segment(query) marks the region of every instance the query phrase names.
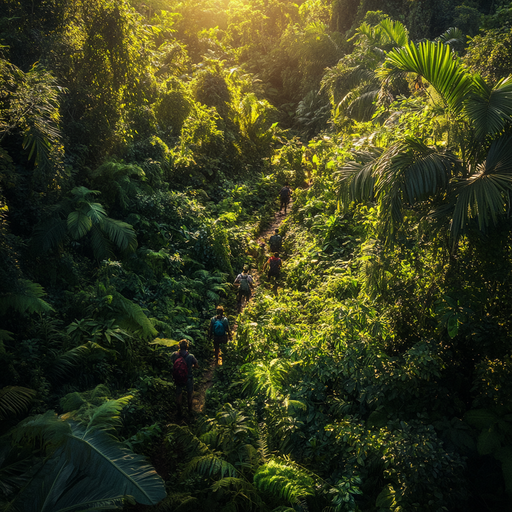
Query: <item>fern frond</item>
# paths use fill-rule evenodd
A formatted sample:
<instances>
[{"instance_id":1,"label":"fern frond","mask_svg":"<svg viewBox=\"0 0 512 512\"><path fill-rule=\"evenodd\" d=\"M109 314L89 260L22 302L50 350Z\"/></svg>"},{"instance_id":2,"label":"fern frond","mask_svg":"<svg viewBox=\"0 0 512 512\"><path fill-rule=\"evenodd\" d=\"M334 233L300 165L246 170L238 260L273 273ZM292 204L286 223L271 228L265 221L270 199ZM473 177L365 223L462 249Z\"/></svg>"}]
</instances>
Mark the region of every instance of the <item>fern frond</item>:
<instances>
[{"instance_id":1,"label":"fern frond","mask_svg":"<svg viewBox=\"0 0 512 512\"><path fill-rule=\"evenodd\" d=\"M57 414L53 411L48 411L43 414L30 417L19 423L11 434L14 443L22 443L25 445L37 445L44 446L47 451L51 452L57 447L65 443L67 438L71 433L71 428L68 423L58 418Z\"/></svg>"},{"instance_id":2,"label":"fern frond","mask_svg":"<svg viewBox=\"0 0 512 512\"><path fill-rule=\"evenodd\" d=\"M211 477L220 475L221 479L226 476L234 477L238 475L238 472L232 464L221 458L220 454L211 453L193 458L187 465L185 469L185 474L189 474L193 472L196 472L205 476L209 476Z\"/></svg>"},{"instance_id":3,"label":"fern frond","mask_svg":"<svg viewBox=\"0 0 512 512\"><path fill-rule=\"evenodd\" d=\"M257 488L262 491L271 493L287 501L293 505L298 503L300 498L303 498L309 495L314 495L314 481L312 477L301 468L275 460L260 467L254 476L254 481Z\"/></svg>"},{"instance_id":4,"label":"fern frond","mask_svg":"<svg viewBox=\"0 0 512 512\"><path fill-rule=\"evenodd\" d=\"M122 313L121 317L117 318L119 325L123 326L122 324L133 330L140 330L144 338L154 337L158 334L156 330L142 308L137 304L129 300L116 291L113 295L114 299L113 306Z\"/></svg>"},{"instance_id":5,"label":"fern frond","mask_svg":"<svg viewBox=\"0 0 512 512\"><path fill-rule=\"evenodd\" d=\"M96 357L98 359L105 357L110 351L93 342L88 342L80 346L74 348L62 354L58 354L53 361L49 369L49 376L53 379L64 378L71 374L85 359Z\"/></svg>"},{"instance_id":6,"label":"fern frond","mask_svg":"<svg viewBox=\"0 0 512 512\"><path fill-rule=\"evenodd\" d=\"M204 454L209 452L210 448L191 432L189 428L176 425L170 425L170 433L166 440L167 443L172 446L175 442L187 447L187 452L193 456L197 454Z\"/></svg>"},{"instance_id":7,"label":"fern frond","mask_svg":"<svg viewBox=\"0 0 512 512\"><path fill-rule=\"evenodd\" d=\"M109 400L96 407L92 407L86 402L78 409L62 416L64 420L72 419L84 426L87 433L97 430L111 430L121 425L120 412L134 396L128 395L115 400ZM87 404L87 407L82 406Z\"/></svg>"},{"instance_id":8,"label":"fern frond","mask_svg":"<svg viewBox=\"0 0 512 512\"><path fill-rule=\"evenodd\" d=\"M23 387L11 386L0 389L0 420L8 419L8 417L17 415L27 410L32 402L33 399L36 394L35 390Z\"/></svg>"},{"instance_id":9,"label":"fern frond","mask_svg":"<svg viewBox=\"0 0 512 512\"><path fill-rule=\"evenodd\" d=\"M40 313L54 311L52 307L48 303L41 299L45 294L43 287L37 283L24 279L22 279L17 282L17 289L0 296L0 314L4 314L9 307L20 313Z\"/></svg>"}]
</instances>

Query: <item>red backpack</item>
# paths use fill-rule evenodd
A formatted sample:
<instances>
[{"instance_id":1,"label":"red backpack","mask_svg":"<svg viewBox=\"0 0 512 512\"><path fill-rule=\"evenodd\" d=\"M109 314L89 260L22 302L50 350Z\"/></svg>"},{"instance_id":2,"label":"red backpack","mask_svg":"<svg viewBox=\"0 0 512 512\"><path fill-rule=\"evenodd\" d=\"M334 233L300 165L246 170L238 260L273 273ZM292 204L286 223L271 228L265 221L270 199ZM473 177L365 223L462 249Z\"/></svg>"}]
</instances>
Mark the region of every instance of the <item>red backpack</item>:
<instances>
[{"instance_id":1,"label":"red backpack","mask_svg":"<svg viewBox=\"0 0 512 512\"><path fill-rule=\"evenodd\" d=\"M182 386L186 384L188 379L188 366L184 358L189 355L188 350L185 357L178 353L178 357L174 361L172 374L175 384Z\"/></svg>"}]
</instances>

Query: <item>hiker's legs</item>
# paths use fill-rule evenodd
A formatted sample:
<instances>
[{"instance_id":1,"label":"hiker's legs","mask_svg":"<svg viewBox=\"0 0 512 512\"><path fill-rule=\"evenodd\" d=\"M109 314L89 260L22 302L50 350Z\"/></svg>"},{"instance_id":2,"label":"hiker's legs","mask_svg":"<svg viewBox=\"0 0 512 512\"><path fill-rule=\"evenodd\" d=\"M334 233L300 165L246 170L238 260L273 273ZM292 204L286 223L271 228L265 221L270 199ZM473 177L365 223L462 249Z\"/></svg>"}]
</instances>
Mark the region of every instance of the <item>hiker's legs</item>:
<instances>
[{"instance_id":1,"label":"hiker's legs","mask_svg":"<svg viewBox=\"0 0 512 512\"><path fill-rule=\"evenodd\" d=\"M193 382L193 378L189 378L187 382L187 390L188 406L188 410L189 414L193 412L193 393L194 387Z\"/></svg>"},{"instance_id":2,"label":"hiker's legs","mask_svg":"<svg viewBox=\"0 0 512 512\"><path fill-rule=\"evenodd\" d=\"M182 396L183 386L176 385L175 401L177 406L177 408L178 416L182 416Z\"/></svg>"},{"instance_id":3,"label":"hiker's legs","mask_svg":"<svg viewBox=\"0 0 512 512\"><path fill-rule=\"evenodd\" d=\"M219 358L220 347L219 340L214 337L214 344L215 360L215 364L218 364Z\"/></svg>"}]
</instances>

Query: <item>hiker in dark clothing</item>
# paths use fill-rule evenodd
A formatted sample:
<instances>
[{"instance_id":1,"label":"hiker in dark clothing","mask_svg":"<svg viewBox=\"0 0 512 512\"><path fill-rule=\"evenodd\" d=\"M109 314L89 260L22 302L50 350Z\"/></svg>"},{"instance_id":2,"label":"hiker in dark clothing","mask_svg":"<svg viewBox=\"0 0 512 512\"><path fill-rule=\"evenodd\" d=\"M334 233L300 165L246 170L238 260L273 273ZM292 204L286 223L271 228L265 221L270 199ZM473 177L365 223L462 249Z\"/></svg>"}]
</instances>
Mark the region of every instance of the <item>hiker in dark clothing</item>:
<instances>
[{"instance_id":1,"label":"hiker in dark clothing","mask_svg":"<svg viewBox=\"0 0 512 512\"><path fill-rule=\"evenodd\" d=\"M227 343L228 339L233 340L229 326L229 322L226 316L224 316L224 310L222 306L218 306L216 310L217 315L211 318L208 333L209 340L213 337L215 354L215 364L218 364L219 360L220 346L221 343Z\"/></svg>"},{"instance_id":2,"label":"hiker in dark clothing","mask_svg":"<svg viewBox=\"0 0 512 512\"><path fill-rule=\"evenodd\" d=\"M199 368L198 362L194 356L188 352L189 346L188 340L182 339L179 343L180 350L175 352L171 356L171 360L173 364L173 376L175 379L176 384L175 399L177 406L178 416L182 416L182 397L183 391L186 387L188 399L187 403L189 415L192 411L192 399L194 386L193 381L192 368ZM174 374L178 371L176 362L179 358L183 358L187 366L188 376L185 383L183 384L176 382L177 378Z\"/></svg>"},{"instance_id":3,"label":"hiker in dark clothing","mask_svg":"<svg viewBox=\"0 0 512 512\"><path fill-rule=\"evenodd\" d=\"M287 207L290 201L292 193L292 191L287 182L285 185L281 190L280 193L280 208L279 213L283 208L284 205L284 214L286 215L287 211Z\"/></svg>"},{"instance_id":4,"label":"hiker in dark clothing","mask_svg":"<svg viewBox=\"0 0 512 512\"><path fill-rule=\"evenodd\" d=\"M275 234L270 237L269 241L270 251L273 252L278 252L281 250L282 246L282 238L279 234L279 230L275 228Z\"/></svg>"},{"instance_id":5,"label":"hiker in dark clothing","mask_svg":"<svg viewBox=\"0 0 512 512\"><path fill-rule=\"evenodd\" d=\"M277 252L264 264L263 270L268 269L268 277L270 281L272 277L276 282L279 276L282 264L282 260L279 258L279 254Z\"/></svg>"},{"instance_id":6,"label":"hiker in dark clothing","mask_svg":"<svg viewBox=\"0 0 512 512\"><path fill-rule=\"evenodd\" d=\"M239 285L237 296L237 304L238 312L241 312L242 299L245 295L247 303L250 300L254 283L252 276L247 273L247 269L245 267L240 275L237 276L234 282L234 285Z\"/></svg>"}]
</instances>

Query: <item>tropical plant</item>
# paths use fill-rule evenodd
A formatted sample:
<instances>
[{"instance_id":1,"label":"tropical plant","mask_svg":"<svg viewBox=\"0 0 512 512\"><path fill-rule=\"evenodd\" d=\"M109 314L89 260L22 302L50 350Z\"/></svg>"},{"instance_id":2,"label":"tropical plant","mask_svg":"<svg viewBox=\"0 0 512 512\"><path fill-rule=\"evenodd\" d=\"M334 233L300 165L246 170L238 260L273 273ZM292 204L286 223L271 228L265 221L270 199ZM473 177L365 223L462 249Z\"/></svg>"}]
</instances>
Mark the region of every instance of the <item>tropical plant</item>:
<instances>
[{"instance_id":1,"label":"tropical plant","mask_svg":"<svg viewBox=\"0 0 512 512\"><path fill-rule=\"evenodd\" d=\"M6 475L3 500L8 499L5 510L104 510L121 508L126 501L135 501L147 505L159 503L165 496L163 481L146 462L143 457L134 454L107 432L119 424L119 412L126 404L130 397L117 400L107 401L98 407L85 409L59 417L52 411L24 420L10 434L11 449L6 452L11 458L16 450L23 446L35 449L35 459L30 450L20 453L21 457L9 466L0 468ZM32 469L18 477L17 470L30 461Z\"/></svg>"},{"instance_id":2,"label":"tropical plant","mask_svg":"<svg viewBox=\"0 0 512 512\"><path fill-rule=\"evenodd\" d=\"M512 107L512 84L505 78L492 87L477 75L469 75L447 45L427 41L416 45L408 42L403 48L390 51L379 74L387 80L406 72L414 72L430 83L439 95L454 124L471 129L465 138L448 137L447 144L427 146L424 141L410 137L389 147L378 157L364 165L351 163L341 169L342 188L349 191L350 199L371 199L376 194L389 232L402 222L404 209L408 206L423 209L422 217L426 218L429 208L435 211L429 215L435 218L449 218L452 240L457 241L472 219L477 219L479 229L483 231L493 224L505 213L511 187L509 137L506 132Z\"/></svg>"},{"instance_id":3,"label":"tropical plant","mask_svg":"<svg viewBox=\"0 0 512 512\"><path fill-rule=\"evenodd\" d=\"M100 203L93 202L93 196L101 193L82 186L74 188L71 192L71 197L64 200L56 205L51 216L38 224L34 229L33 244L45 251L61 246L67 235L76 241L91 233L91 245L94 256L97 260L106 259L113 256L111 244L115 245L120 250L126 252L133 252L137 246L136 234L130 224L108 217L106 211Z\"/></svg>"}]
</instances>

